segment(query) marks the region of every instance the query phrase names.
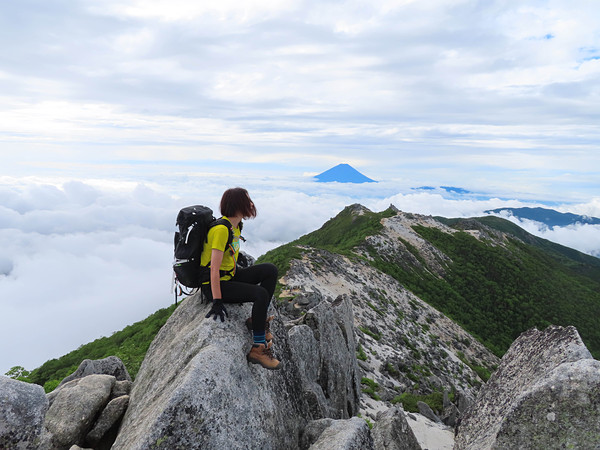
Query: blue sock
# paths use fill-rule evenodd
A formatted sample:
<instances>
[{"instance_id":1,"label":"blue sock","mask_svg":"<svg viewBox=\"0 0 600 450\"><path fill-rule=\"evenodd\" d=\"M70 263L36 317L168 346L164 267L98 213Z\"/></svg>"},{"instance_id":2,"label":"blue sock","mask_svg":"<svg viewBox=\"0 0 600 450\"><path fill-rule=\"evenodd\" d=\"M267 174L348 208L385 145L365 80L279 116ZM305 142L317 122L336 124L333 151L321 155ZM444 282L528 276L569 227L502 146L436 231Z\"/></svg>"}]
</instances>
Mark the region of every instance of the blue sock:
<instances>
[{"instance_id":1,"label":"blue sock","mask_svg":"<svg viewBox=\"0 0 600 450\"><path fill-rule=\"evenodd\" d=\"M265 332L260 333L253 332L253 338L254 344L262 344L266 345Z\"/></svg>"}]
</instances>

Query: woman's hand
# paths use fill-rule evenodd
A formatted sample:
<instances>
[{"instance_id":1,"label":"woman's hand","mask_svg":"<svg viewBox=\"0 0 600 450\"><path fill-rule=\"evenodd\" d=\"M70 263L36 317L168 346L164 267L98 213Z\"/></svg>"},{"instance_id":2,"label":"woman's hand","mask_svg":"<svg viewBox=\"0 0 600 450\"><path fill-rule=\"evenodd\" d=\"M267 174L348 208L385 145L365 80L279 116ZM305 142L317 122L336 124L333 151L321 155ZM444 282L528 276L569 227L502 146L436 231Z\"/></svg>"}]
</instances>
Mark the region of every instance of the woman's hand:
<instances>
[{"instance_id":1,"label":"woman's hand","mask_svg":"<svg viewBox=\"0 0 600 450\"><path fill-rule=\"evenodd\" d=\"M212 315L215 321L219 316L222 322L224 322L225 318L228 314L224 306L222 299L218 298L213 300L213 304L211 310L207 313L205 317L208 318Z\"/></svg>"}]
</instances>

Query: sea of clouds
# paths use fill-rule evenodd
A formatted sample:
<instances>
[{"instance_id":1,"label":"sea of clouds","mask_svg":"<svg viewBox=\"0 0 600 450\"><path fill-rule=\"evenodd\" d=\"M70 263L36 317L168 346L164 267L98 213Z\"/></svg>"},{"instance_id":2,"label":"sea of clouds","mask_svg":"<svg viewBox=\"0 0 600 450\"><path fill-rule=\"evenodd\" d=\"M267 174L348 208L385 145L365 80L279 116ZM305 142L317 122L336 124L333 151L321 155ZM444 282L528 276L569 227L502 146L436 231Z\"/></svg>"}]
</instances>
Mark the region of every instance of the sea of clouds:
<instances>
[{"instance_id":1,"label":"sea of clouds","mask_svg":"<svg viewBox=\"0 0 600 450\"><path fill-rule=\"evenodd\" d=\"M446 196L442 193L416 191L390 183L377 183L360 185L314 182L307 178L297 179L255 178L234 179L213 175L171 183L167 179L153 183L122 182L101 180L68 180L0 179L0 302L3 322L0 328L0 374L18 364L30 370L101 336L107 336L173 302L171 268L176 215L180 208L193 204L208 204L218 215L218 204L224 188L239 185L247 186L260 214L245 225L243 250L256 257L271 249L318 228L327 220L352 203L360 203L375 211L385 210L391 203L403 211L450 217L466 217L482 215L485 210L507 206L541 206L516 200L484 199ZM508 217L529 232L594 255L600 255L600 226L585 225L548 229L535 222L524 222ZM555 206L555 209L600 217L600 198L584 204Z\"/></svg>"}]
</instances>

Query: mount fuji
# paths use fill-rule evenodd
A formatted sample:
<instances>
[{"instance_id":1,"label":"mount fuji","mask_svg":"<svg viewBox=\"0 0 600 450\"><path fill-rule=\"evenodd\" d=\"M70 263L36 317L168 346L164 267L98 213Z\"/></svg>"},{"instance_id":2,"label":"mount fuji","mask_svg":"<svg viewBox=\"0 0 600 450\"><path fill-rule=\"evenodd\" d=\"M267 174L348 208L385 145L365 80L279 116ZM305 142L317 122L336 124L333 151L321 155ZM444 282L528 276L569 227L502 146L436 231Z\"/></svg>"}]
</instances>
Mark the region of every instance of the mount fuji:
<instances>
[{"instance_id":1,"label":"mount fuji","mask_svg":"<svg viewBox=\"0 0 600 450\"><path fill-rule=\"evenodd\" d=\"M376 182L376 181L367 177L349 165L342 163L320 174L315 176L316 181L321 182L329 182L352 183L357 183Z\"/></svg>"}]
</instances>

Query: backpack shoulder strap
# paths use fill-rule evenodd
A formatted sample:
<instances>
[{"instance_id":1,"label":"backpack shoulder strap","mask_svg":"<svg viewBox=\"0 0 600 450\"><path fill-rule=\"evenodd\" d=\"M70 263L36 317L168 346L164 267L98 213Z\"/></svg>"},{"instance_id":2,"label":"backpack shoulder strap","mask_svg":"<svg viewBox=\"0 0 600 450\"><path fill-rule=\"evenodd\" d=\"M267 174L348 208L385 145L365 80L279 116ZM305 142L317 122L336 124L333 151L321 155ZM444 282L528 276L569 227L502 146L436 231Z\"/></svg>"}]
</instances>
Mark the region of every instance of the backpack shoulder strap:
<instances>
[{"instance_id":1,"label":"backpack shoulder strap","mask_svg":"<svg viewBox=\"0 0 600 450\"><path fill-rule=\"evenodd\" d=\"M227 228L229 233L228 238L226 245L225 250L229 247L233 241L234 235L232 225L230 221L222 217L222 218L217 219L210 223L209 229L215 226L223 225ZM225 271L221 270L220 273L221 276L228 275L234 276L236 270L236 267L229 271ZM208 268L210 267L210 261L207 266L202 266Z\"/></svg>"},{"instance_id":2,"label":"backpack shoulder strap","mask_svg":"<svg viewBox=\"0 0 600 450\"><path fill-rule=\"evenodd\" d=\"M218 219L217 219L210 224L208 228L211 228L218 225L222 225L226 226L229 232L228 242L227 240L226 249L233 241L234 234L231 222L226 219L222 217Z\"/></svg>"}]
</instances>

